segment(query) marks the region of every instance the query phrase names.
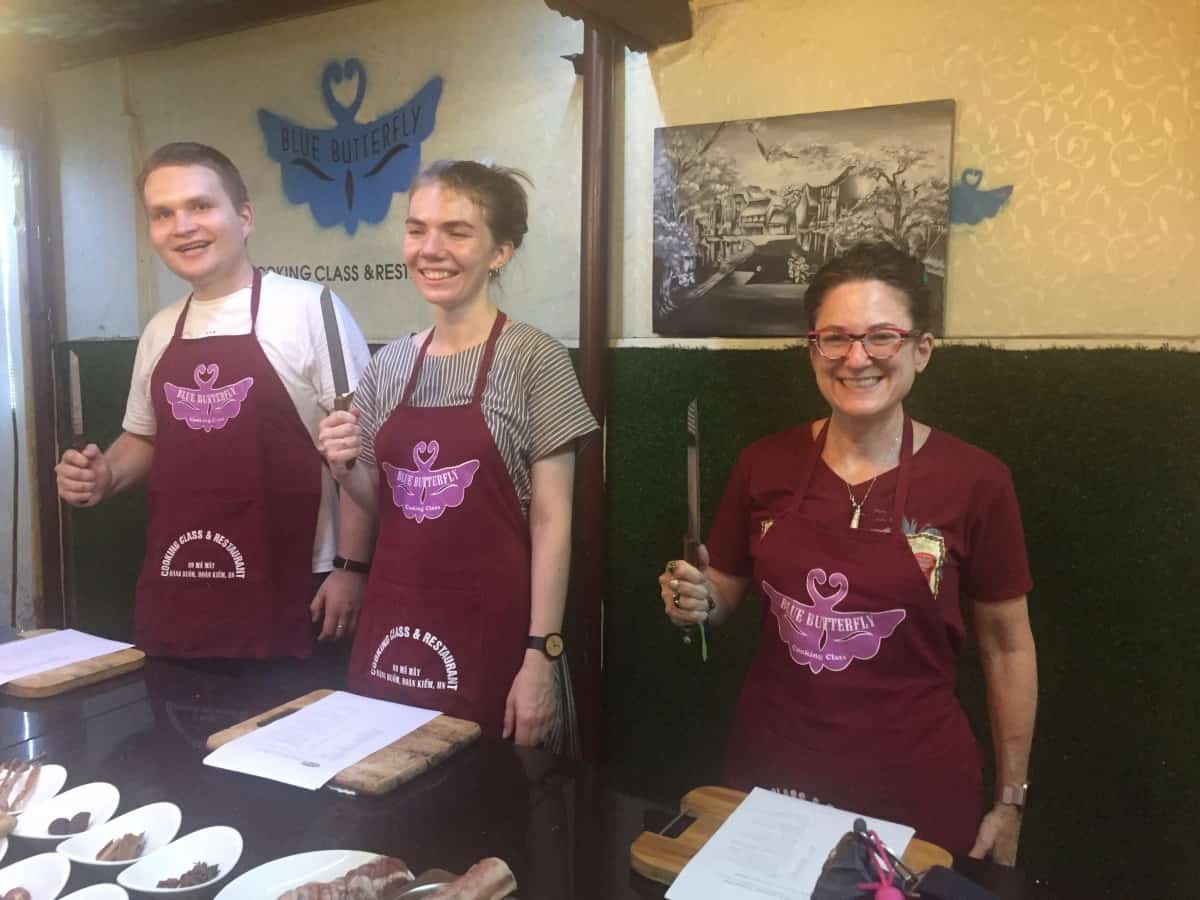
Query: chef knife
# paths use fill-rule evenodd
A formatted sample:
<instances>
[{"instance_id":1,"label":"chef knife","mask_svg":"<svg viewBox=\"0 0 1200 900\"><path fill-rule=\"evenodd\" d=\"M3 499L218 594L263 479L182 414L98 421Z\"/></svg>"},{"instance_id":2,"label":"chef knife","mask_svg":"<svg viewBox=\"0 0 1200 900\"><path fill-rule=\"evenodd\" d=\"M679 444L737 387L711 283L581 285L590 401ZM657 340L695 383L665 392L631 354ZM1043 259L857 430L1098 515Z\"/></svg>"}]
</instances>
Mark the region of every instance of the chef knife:
<instances>
[{"instance_id":1,"label":"chef knife","mask_svg":"<svg viewBox=\"0 0 1200 900\"><path fill-rule=\"evenodd\" d=\"M346 411L350 409L353 396L349 389L348 378L336 312L330 290L326 285L322 290L320 303L334 387L334 410ZM347 468L353 468L354 460L347 463Z\"/></svg>"},{"instance_id":2,"label":"chef knife","mask_svg":"<svg viewBox=\"0 0 1200 900\"><path fill-rule=\"evenodd\" d=\"M687 531L683 540L683 557L687 563L699 567L699 549L701 542L700 507L700 498L698 399L694 399L688 404L686 421L687 431L687 502L688 520ZM707 623L703 622L697 626L700 635L702 660L707 661L708 656L707 637ZM691 643L690 628L684 631L684 643Z\"/></svg>"}]
</instances>

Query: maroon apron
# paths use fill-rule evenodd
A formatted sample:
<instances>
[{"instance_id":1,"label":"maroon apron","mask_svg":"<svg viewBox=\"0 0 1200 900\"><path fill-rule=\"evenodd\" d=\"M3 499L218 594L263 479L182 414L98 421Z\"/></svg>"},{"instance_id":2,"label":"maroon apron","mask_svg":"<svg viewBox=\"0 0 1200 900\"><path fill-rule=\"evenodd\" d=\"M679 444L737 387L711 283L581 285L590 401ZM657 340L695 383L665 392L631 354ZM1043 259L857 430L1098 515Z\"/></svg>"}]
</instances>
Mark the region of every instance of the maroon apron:
<instances>
[{"instance_id":1,"label":"maroon apron","mask_svg":"<svg viewBox=\"0 0 1200 900\"><path fill-rule=\"evenodd\" d=\"M374 443L379 469L379 533L366 595L352 653L348 680L351 690L366 695L437 710L480 723L486 735L500 736L508 691L523 662L529 625L531 548L528 527L509 474L484 419L481 400L505 316L499 312L487 341L469 405L414 407L411 402L433 334L432 329L421 348L399 405L380 428Z\"/></svg>"},{"instance_id":2,"label":"maroon apron","mask_svg":"<svg viewBox=\"0 0 1200 900\"><path fill-rule=\"evenodd\" d=\"M801 463L799 489L793 502L756 543L754 577L765 601L759 650L748 674L737 705L726 762L726 781L739 789L761 786L801 794L842 808L914 826L919 836L960 854L970 850L981 816L980 753L955 693L956 656L937 602L901 529L912 459L912 423L906 416L890 533L824 526L801 517L799 510L825 443L827 423Z\"/></svg>"},{"instance_id":3,"label":"maroon apron","mask_svg":"<svg viewBox=\"0 0 1200 900\"><path fill-rule=\"evenodd\" d=\"M312 594L312 553L322 489L321 458L287 391L260 346L255 333L262 275L254 270L250 333L184 340L181 336L192 298L188 297L173 336L151 377L151 394L158 426L148 488L147 556L138 582L135 613L135 641L152 655L187 657L242 657L309 656L312 651L312 629L308 607Z\"/></svg>"}]
</instances>

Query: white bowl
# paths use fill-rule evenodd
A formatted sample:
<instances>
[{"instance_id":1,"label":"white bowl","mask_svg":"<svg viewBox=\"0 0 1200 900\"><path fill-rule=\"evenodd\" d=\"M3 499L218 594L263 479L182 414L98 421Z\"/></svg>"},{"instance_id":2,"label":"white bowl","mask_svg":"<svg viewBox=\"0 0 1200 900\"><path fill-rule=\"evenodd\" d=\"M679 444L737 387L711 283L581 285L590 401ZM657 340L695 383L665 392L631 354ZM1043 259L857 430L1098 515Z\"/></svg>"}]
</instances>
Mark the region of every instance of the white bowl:
<instances>
[{"instance_id":1,"label":"white bowl","mask_svg":"<svg viewBox=\"0 0 1200 900\"><path fill-rule=\"evenodd\" d=\"M181 823L181 811L174 803L160 802L138 808L115 818L103 825L69 838L57 847L57 851L70 859L73 863L108 868L119 868L127 866L169 844L177 834ZM126 860L104 861L97 859L97 854L112 840L131 833L144 833L146 842L143 852L137 857Z\"/></svg>"},{"instance_id":2,"label":"white bowl","mask_svg":"<svg viewBox=\"0 0 1200 900\"><path fill-rule=\"evenodd\" d=\"M243 847L243 838L236 829L226 826L214 826L193 832L144 857L133 865L120 872L117 878L118 883L130 890L152 894L183 894L210 886L227 877L239 861ZM161 888L157 886L159 881L180 876L191 869L197 861L218 866L217 877L201 884L179 888Z\"/></svg>"},{"instance_id":3,"label":"white bowl","mask_svg":"<svg viewBox=\"0 0 1200 900\"><path fill-rule=\"evenodd\" d=\"M13 835L29 839L62 842L74 835L50 835L47 828L56 819L62 817L69 818L82 811L90 813L89 830L96 828L109 820L118 807L120 797L118 789L110 783L94 782L73 788L27 810L19 816Z\"/></svg>"},{"instance_id":4,"label":"white bowl","mask_svg":"<svg viewBox=\"0 0 1200 900\"><path fill-rule=\"evenodd\" d=\"M59 899L62 900L128 900L128 893L117 884L105 883L90 886Z\"/></svg>"},{"instance_id":5,"label":"white bowl","mask_svg":"<svg viewBox=\"0 0 1200 900\"><path fill-rule=\"evenodd\" d=\"M66 858L56 853L44 853L29 857L0 870L0 896L16 887L22 887L30 893L32 900L56 900L70 876L70 863Z\"/></svg>"},{"instance_id":6,"label":"white bowl","mask_svg":"<svg viewBox=\"0 0 1200 900\"><path fill-rule=\"evenodd\" d=\"M18 814L56 796L64 785L67 778L67 771L62 765L43 765L40 770L37 783L29 797L18 807L9 811L14 814Z\"/></svg>"},{"instance_id":7,"label":"white bowl","mask_svg":"<svg viewBox=\"0 0 1200 900\"><path fill-rule=\"evenodd\" d=\"M289 890L311 882L329 882L366 863L378 858L380 854L351 850L328 850L296 854L268 862L244 873L223 888L215 900L262 900L276 897Z\"/></svg>"}]
</instances>

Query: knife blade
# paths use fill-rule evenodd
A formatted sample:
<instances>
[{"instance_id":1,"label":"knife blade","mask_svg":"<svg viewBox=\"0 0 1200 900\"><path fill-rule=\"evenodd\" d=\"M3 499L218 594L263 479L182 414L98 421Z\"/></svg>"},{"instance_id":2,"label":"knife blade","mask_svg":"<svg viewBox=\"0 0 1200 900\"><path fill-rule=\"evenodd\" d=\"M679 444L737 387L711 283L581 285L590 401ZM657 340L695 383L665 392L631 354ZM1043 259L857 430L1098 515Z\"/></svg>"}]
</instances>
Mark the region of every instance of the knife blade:
<instances>
[{"instance_id":1,"label":"knife blade","mask_svg":"<svg viewBox=\"0 0 1200 900\"><path fill-rule=\"evenodd\" d=\"M334 388L334 410L349 411L353 396L349 389L348 377L337 318L331 293L328 287L323 286L320 303ZM347 464L348 469L353 468L354 459Z\"/></svg>"},{"instance_id":2,"label":"knife blade","mask_svg":"<svg viewBox=\"0 0 1200 900\"><path fill-rule=\"evenodd\" d=\"M699 548L701 544L700 505L699 430L698 399L694 397L687 407L686 425L687 429L687 514L688 520L687 531L683 540L683 559L693 566L699 566ZM700 622L697 627L700 636L702 661L708 661L707 622ZM691 644L690 628L684 630L683 639L686 644Z\"/></svg>"},{"instance_id":3,"label":"knife blade","mask_svg":"<svg viewBox=\"0 0 1200 900\"><path fill-rule=\"evenodd\" d=\"M322 289L320 303L335 393L335 409L348 408L348 402L351 396L337 317L330 290L327 286ZM347 406L343 407L337 404L344 398Z\"/></svg>"},{"instance_id":4,"label":"knife blade","mask_svg":"<svg viewBox=\"0 0 1200 900\"><path fill-rule=\"evenodd\" d=\"M71 449L82 450L86 445L82 405L79 360L74 350L68 352L68 379L69 407L71 426Z\"/></svg>"}]
</instances>

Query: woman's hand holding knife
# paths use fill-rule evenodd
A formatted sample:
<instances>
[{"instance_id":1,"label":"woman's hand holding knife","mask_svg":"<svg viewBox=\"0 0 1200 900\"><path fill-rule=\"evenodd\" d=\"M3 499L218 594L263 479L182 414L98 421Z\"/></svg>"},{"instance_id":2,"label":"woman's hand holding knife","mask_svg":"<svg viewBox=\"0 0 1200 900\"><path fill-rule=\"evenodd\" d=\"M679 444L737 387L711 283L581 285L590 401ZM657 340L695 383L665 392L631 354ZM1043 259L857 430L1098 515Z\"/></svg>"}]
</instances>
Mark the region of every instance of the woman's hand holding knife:
<instances>
[{"instance_id":1,"label":"woman's hand holding knife","mask_svg":"<svg viewBox=\"0 0 1200 900\"><path fill-rule=\"evenodd\" d=\"M708 574L709 558L706 546L700 544L697 548L696 565L680 560L670 561L659 578L660 591L664 604L664 611L673 624L682 628L708 622L719 607L720 599L718 592Z\"/></svg>"},{"instance_id":2,"label":"woman's hand holding knife","mask_svg":"<svg viewBox=\"0 0 1200 900\"><path fill-rule=\"evenodd\" d=\"M374 516L376 507L377 476L373 466L354 466L362 450L362 434L357 409L333 411L321 421L318 431L318 446L334 477L340 485L364 511Z\"/></svg>"},{"instance_id":3,"label":"woman's hand holding knife","mask_svg":"<svg viewBox=\"0 0 1200 900\"><path fill-rule=\"evenodd\" d=\"M361 431L357 419L357 410L335 410L320 423L318 434L318 445L335 478L341 482L351 470L361 451Z\"/></svg>"}]
</instances>

